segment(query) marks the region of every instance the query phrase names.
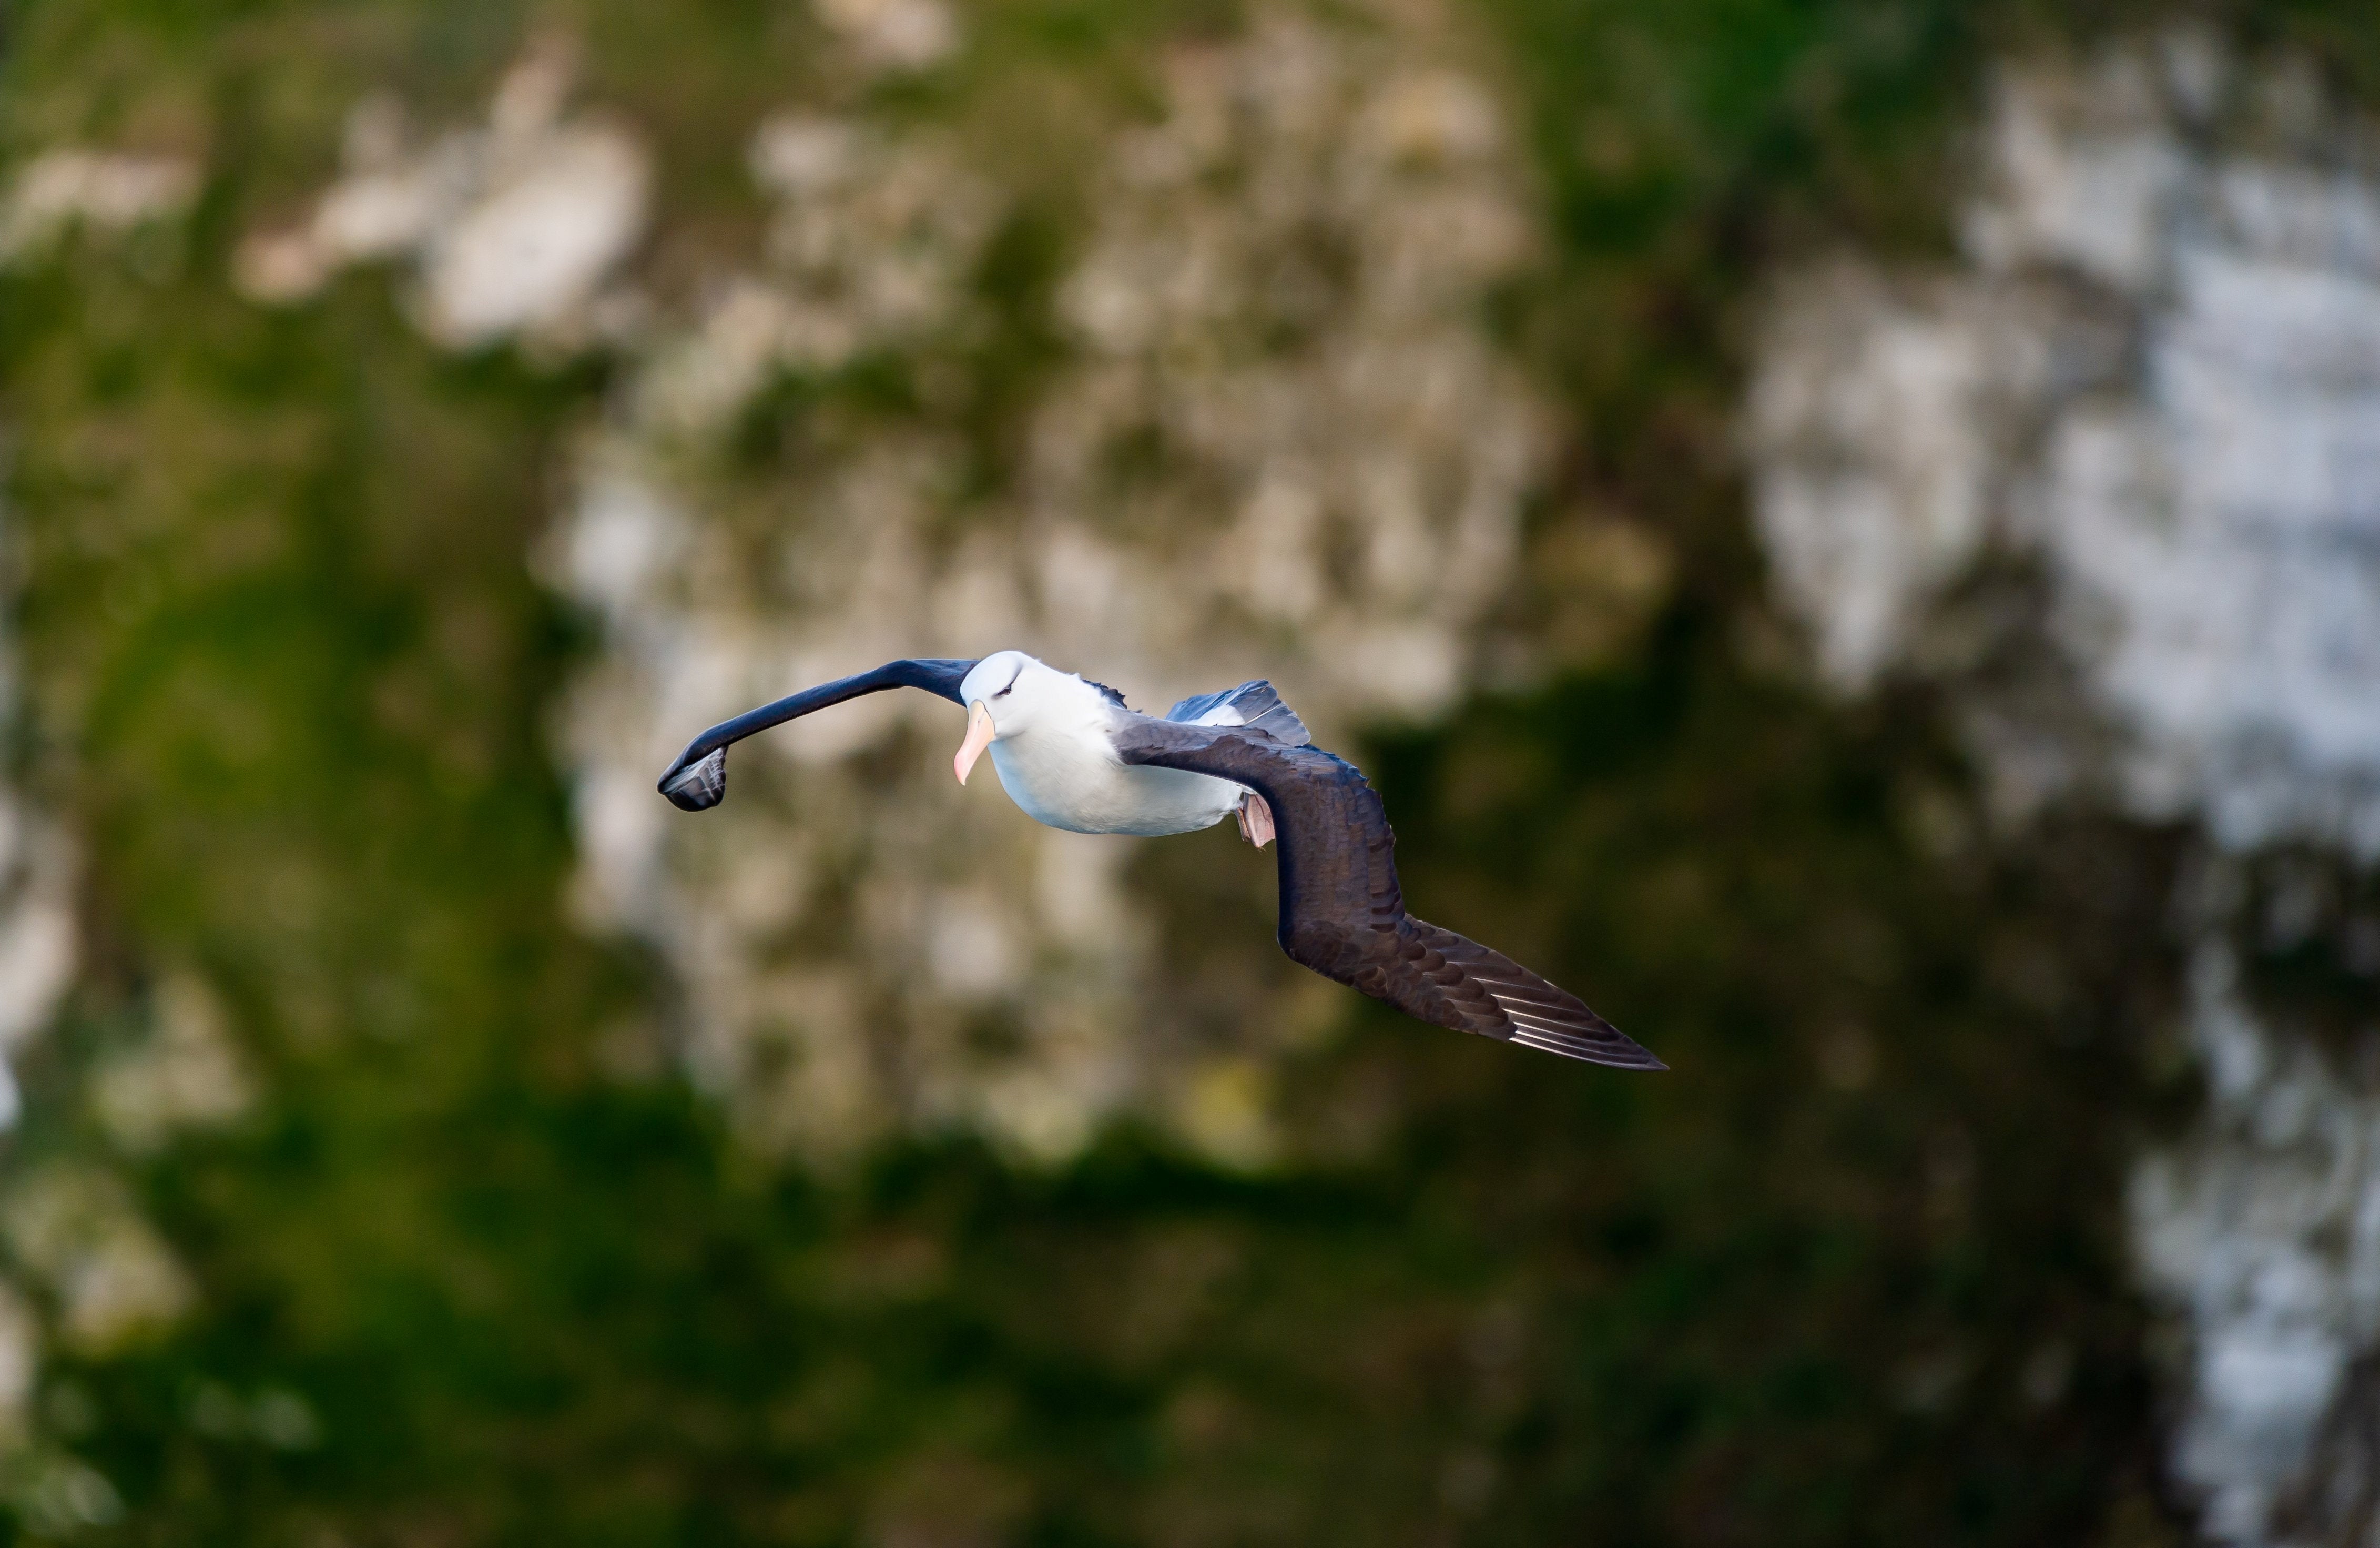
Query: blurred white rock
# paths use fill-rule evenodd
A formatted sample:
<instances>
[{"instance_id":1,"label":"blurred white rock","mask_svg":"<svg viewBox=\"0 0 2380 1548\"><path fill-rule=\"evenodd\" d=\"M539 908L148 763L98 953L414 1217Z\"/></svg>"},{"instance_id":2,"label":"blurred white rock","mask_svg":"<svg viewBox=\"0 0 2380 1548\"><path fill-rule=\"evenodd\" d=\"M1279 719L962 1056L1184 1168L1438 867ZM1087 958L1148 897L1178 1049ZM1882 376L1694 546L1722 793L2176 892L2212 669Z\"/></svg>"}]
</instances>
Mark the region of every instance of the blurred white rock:
<instances>
[{"instance_id":1,"label":"blurred white rock","mask_svg":"<svg viewBox=\"0 0 2380 1548\"><path fill-rule=\"evenodd\" d=\"M2339 1398L2352 1361L2380 1341L2380 1101L2341 1077L2318 1045L2271 1028L2242 997L2234 948L2210 934L2192 960L2187 1032L2209 1077L2208 1112L2184 1140L2151 1151L2133 1174L2130 1205L2142 1276L2153 1294L2185 1310L2192 1346L2183 1420L2173 1455L2177 1475L2204 1500L2205 1530L2218 1542L2260 1543L2299 1541L2276 1530L2276 1506L2305 1489L2317 1439Z\"/></svg>"},{"instance_id":2,"label":"blurred white rock","mask_svg":"<svg viewBox=\"0 0 2380 1548\"><path fill-rule=\"evenodd\" d=\"M424 332L449 349L474 349L514 337L548 350L569 350L602 335L604 288L642 235L650 203L650 157L639 137L621 124L588 117L565 119L574 59L566 42L548 37L534 44L499 84L485 128L449 131L417 148L408 145L402 109L384 95L368 98L351 114L341 176L297 225L250 235L235 255L235 281L252 299L287 305L313 296L340 269L358 262L406 260L416 268L414 313Z\"/></svg>"},{"instance_id":3,"label":"blurred white rock","mask_svg":"<svg viewBox=\"0 0 2380 1548\"><path fill-rule=\"evenodd\" d=\"M1973 562L1987 534L1995 453L1989 396L2006 365L1993 359L1995 348L2025 335L1990 315L1991 302L1968 285L1889 279L1870 267L1848 261L1800 278L1773 318L1747 412L1758 477L1755 512L1789 603L1813 624L1820 666L1841 688L1861 689L1897 662L1916 625L1915 611Z\"/></svg>"},{"instance_id":4,"label":"blurred white rock","mask_svg":"<svg viewBox=\"0 0 2380 1548\"><path fill-rule=\"evenodd\" d=\"M2380 191L2374 126L2343 115L2287 63L2243 67L2197 32L2109 50L2087 68L2043 63L2008 68L1994 94L1983 178L1962 223L1968 262L1952 270L1897 274L1845 258L1779 285L1745 415L1757 522L1787 606L1807 623L1823 675L1852 693L1899 672L1944 681L2007 812L2021 815L2054 797L2106 800L2137 818L2193 823L2217 858L2301 845L2366 867L2380 859ZM2131 1188L2131 1232L2144 1288L2171 1314L2185 1357L2173 1377L2181 1421L2169 1463L2214 1541L2247 1545L2364 1540L2380 1523L2353 1422L2380 1395L2353 1390L2380 1346L2380 1107L2343 1054L2252 1004L2240 979L2236 902L2194 908L2184 1041L2207 1075L2207 1107L2186 1134L2143 1155ZM2058 671L1975 670L2005 646L2004 660L2055 658Z\"/></svg>"},{"instance_id":5,"label":"blurred white rock","mask_svg":"<svg viewBox=\"0 0 2380 1548\"><path fill-rule=\"evenodd\" d=\"M136 1153L151 1152L179 1130L224 1123L244 1112L252 1096L240 1065L222 1003L203 980L187 970L167 974L157 989L152 1027L142 1042L111 1055L92 1073L91 1100L103 1126L116 1143Z\"/></svg>"},{"instance_id":6,"label":"blurred white rock","mask_svg":"<svg viewBox=\"0 0 2380 1548\"><path fill-rule=\"evenodd\" d=\"M30 1406L39 1375L40 1339L37 1314L15 1285L0 1280L0 1450L23 1443L30 1429Z\"/></svg>"},{"instance_id":7,"label":"blurred white rock","mask_svg":"<svg viewBox=\"0 0 2380 1548\"><path fill-rule=\"evenodd\" d=\"M961 41L958 24L951 10L939 0L814 0L813 8L820 22L846 43L862 67L881 70L917 70L937 64L955 52Z\"/></svg>"},{"instance_id":8,"label":"blurred white rock","mask_svg":"<svg viewBox=\"0 0 2380 1548\"><path fill-rule=\"evenodd\" d=\"M192 1292L187 1277L155 1231L139 1214L122 1184L104 1171L59 1163L18 1181L0 1205L0 1226L17 1260L47 1284L58 1305L57 1334L69 1347L84 1353L105 1353L173 1320L187 1307Z\"/></svg>"},{"instance_id":9,"label":"blurred white rock","mask_svg":"<svg viewBox=\"0 0 2380 1548\"><path fill-rule=\"evenodd\" d=\"M75 845L62 827L12 786L0 782L0 1130L15 1125L22 1103L10 1065L30 1040L48 1026L71 986L79 957L76 897L79 861ZM0 722L13 721L17 713L15 659L6 616L0 615Z\"/></svg>"},{"instance_id":10,"label":"blurred white rock","mask_svg":"<svg viewBox=\"0 0 2380 1548\"><path fill-rule=\"evenodd\" d=\"M14 793L0 791L0 824L9 835L8 853L0 861L0 1128L15 1123L20 1103L7 1063L49 1021L72 981L79 949L73 896L77 871L71 845L55 826L29 813Z\"/></svg>"},{"instance_id":11,"label":"blurred white rock","mask_svg":"<svg viewBox=\"0 0 2380 1548\"><path fill-rule=\"evenodd\" d=\"M200 189L199 168L181 157L109 152L79 147L61 147L39 152L18 167L0 202L0 264L20 262L46 250L68 231L79 226L103 235L119 235L147 223L177 217L187 210Z\"/></svg>"},{"instance_id":12,"label":"blurred white rock","mask_svg":"<svg viewBox=\"0 0 2380 1548\"><path fill-rule=\"evenodd\" d=\"M1758 520L1790 604L1808 622L1828 676L1852 689L1912 663L1921 624L1949 586L1989 551L2037 559L2050 580L2055 631L2119 748L2104 769L2077 743L2052 786L2100 772L2143 817L2199 819L2235 849L2302 837L2380 858L2380 184L2321 164L2204 148L2187 138L2149 49L2115 53L2088 73L2008 71L1996 96L1988 177L1965 223L1973 265L1963 272L1887 275L1850 260L1787 281L1772 311L1747 414ZM2034 781L2041 738L1999 725L1978 747L2013 782Z\"/></svg>"},{"instance_id":13,"label":"blurred white rock","mask_svg":"<svg viewBox=\"0 0 2380 1548\"><path fill-rule=\"evenodd\" d=\"M520 333L558 327L593 299L599 286L641 233L648 196L648 164L641 143L623 130L601 125L551 128L492 164L476 198L455 219L433 235L422 257L422 323L432 337L452 348L471 348Z\"/></svg>"}]
</instances>

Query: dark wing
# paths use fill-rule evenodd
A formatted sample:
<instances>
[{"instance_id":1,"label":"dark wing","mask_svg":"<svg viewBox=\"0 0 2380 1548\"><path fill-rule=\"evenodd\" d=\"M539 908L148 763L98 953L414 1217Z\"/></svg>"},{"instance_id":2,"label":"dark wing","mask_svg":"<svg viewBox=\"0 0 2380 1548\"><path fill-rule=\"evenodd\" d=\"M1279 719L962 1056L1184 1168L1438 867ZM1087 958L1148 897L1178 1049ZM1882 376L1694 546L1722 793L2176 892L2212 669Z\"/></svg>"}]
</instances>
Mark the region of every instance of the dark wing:
<instances>
[{"instance_id":1,"label":"dark wing","mask_svg":"<svg viewBox=\"0 0 2380 1548\"><path fill-rule=\"evenodd\" d=\"M693 739L659 781L659 790L682 810L697 812L717 805L724 798L726 748L735 741L783 722L868 693L903 687L922 689L959 703L960 686L976 662L941 659L896 660L880 668L810 689L753 710L708 729Z\"/></svg>"},{"instance_id":2,"label":"dark wing","mask_svg":"<svg viewBox=\"0 0 2380 1548\"><path fill-rule=\"evenodd\" d=\"M1393 841L1381 802L1356 768L1311 746L1293 747L1245 726L1196 726L1138 716L1116 734L1118 754L1126 763L1179 769L1225 779L1255 790L1269 804L1280 836L1281 945L1299 964L1430 1023L1605 1065L1648 1070L1667 1067L1655 1055L1610 1026L1576 997L1488 947L1406 914L1393 866Z\"/></svg>"},{"instance_id":3,"label":"dark wing","mask_svg":"<svg viewBox=\"0 0 2380 1548\"><path fill-rule=\"evenodd\" d=\"M1253 680L1230 689L1184 700L1172 707L1163 718L1167 721L1186 724L1254 725L1290 746L1309 746L1311 737L1305 725L1281 699L1268 680Z\"/></svg>"}]
</instances>

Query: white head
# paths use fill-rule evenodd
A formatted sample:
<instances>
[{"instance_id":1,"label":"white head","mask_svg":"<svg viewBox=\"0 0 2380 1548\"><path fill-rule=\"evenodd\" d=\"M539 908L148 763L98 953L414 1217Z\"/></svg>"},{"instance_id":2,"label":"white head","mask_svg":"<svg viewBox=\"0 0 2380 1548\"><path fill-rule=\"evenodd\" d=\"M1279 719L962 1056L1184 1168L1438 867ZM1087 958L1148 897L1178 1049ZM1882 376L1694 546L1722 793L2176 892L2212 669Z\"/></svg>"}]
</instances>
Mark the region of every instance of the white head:
<instances>
[{"instance_id":1,"label":"white head","mask_svg":"<svg viewBox=\"0 0 2380 1548\"><path fill-rule=\"evenodd\" d=\"M961 683L960 694L969 712L966 737L953 761L958 780L964 785L975 762L990 744L1038 729L1089 729L1104 723L1108 701L1099 689L1077 676L1061 672L1020 651L999 652L978 662Z\"/></svg>"}]
</instances>

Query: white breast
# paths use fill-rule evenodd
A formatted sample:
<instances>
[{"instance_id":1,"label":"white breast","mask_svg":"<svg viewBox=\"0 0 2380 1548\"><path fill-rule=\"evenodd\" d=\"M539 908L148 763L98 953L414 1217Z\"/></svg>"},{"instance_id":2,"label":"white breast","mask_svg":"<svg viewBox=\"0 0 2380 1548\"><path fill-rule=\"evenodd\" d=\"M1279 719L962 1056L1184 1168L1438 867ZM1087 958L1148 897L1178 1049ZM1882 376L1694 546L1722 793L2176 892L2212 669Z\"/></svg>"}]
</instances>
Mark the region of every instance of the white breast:
<instances>
[{"instance_id":1,"label":"white breast","mask_svg":"<svg viewBox=\"0 0 2380 1548\"><path fill-rule=\"evenodd\" d=\"M993 743L989 751L1003 787L1021 809L1045 825L1083 833L1158 835L1195 831L1213 825L1236 809L1243 791L1232 782L1179 771L1124 765L1116 757L1106 735L1085 736L1037 730L1024 732Z\"/></svg>"}]
</instances>

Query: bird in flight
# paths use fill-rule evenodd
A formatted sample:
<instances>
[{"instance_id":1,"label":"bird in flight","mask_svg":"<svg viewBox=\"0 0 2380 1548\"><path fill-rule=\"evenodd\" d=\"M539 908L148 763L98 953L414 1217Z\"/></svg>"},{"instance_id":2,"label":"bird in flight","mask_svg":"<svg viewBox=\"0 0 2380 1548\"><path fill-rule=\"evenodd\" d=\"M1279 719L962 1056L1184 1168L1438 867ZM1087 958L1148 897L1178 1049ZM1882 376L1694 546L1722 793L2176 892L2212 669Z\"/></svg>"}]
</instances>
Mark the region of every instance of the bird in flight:
<instances>
[{"instance_id":1,"label":"bird in flight","mask_svg":"<svg viewBox=\"0 0 2380 1548\"><path fill-rule=\"evenodd\" d=\"M1205 829L1234 815L1245 836L1260 847L1279 836L1280 945L1298 964L1432 1024L1597 1064L1645 1070L1667 1067L1572 995L1493 950L1405 912L1393 863L1393 842L1381 800L1354 765L1312 745L1305 726L1265 680L1184 701L1160 718L1132 711L1115 690L1012 650L974 660L906 659L775 701L702 732L669 767L658 787L679 809L700 812L724 799L727 747L759 731L868 693L901 687L926 689L965 708L968 725L953 767L961 785L987 750L1002 786L1026 814L1049 826L1082 833L1162 835Z\"/></svg>"}]
</instances>

